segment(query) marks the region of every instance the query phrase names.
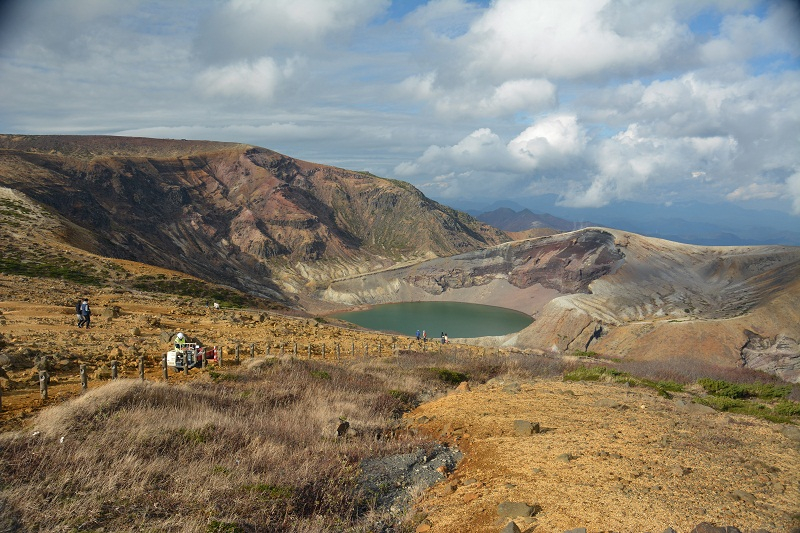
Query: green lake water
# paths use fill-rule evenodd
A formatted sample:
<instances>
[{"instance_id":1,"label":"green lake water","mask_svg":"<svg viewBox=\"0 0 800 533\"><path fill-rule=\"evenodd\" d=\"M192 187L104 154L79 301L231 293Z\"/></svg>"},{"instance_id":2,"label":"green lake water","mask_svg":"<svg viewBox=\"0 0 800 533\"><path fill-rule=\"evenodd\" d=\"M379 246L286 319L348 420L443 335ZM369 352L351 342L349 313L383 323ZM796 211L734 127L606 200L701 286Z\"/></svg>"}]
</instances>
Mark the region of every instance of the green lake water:
<instances>
[{"instance_id":1,"label":"green lake water","mask_svg":"<svg viewBox=\"0 0 800 533\"><path fill-rule=\"evenodd\" d=\"M331 316L370 329L414 336L417 330L426 331L428 339L439 340L443 331L451 338L466 338L504 335L519 331L531 324L533 320L529 315L516 311L498 307L457 302L408 302L404 303L377 305L367 310L341 313Z\"/></svg>"}]
</instances>

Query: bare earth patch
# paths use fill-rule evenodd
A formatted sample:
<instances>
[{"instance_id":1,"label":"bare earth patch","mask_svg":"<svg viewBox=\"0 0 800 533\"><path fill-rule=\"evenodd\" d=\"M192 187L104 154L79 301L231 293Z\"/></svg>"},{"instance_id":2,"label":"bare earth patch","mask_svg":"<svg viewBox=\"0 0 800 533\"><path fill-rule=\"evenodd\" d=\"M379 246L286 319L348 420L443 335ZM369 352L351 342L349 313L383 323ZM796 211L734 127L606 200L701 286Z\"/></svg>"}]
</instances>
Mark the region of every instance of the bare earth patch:
<instances>
[{"instance_id":1,"label":"bare earth patch","mask_svg":"<svg viewBox=\"0 0 800 533\"><path fill-rule=\"evenodd\" d=\"M665 399L648 390L613 385L545 380L516 384L493 380L468 392L458 392L421 406L408 416L414 423L457 443L466 456L450 479L425 494L417 507L428 515L422 528L437 532L497 531L509 521L498 516L498 504L508 501L523 502L540 510L531 517L514 519L522 531L559 532L586 526L587 531L660 532L671 526L679 532L688 532L702 521L720 526L733 525L746 532L762 528L775 533L795 529L800 508L800 452L798 442L783 435L781 426L750 417L710 412L688 402L688 398ZM514 420L538 421L542 432L528 435L515 435Z\"/></svg>"}]
</instances>

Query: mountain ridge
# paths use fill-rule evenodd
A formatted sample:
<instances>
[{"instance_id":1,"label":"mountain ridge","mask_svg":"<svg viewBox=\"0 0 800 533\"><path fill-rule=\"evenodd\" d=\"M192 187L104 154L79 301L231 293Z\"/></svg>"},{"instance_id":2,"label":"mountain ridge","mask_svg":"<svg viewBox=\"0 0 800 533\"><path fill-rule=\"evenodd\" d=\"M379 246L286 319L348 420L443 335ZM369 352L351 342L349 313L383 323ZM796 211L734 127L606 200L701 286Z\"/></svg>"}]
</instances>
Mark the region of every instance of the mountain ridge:
<instances>
[{"instance_id":1,"label":"mountain ridge","mask_svg":"<svg viewBox=\"0 0 800 533\"><path fill-rule=\"evenodd\" d=\"M296 293L309 281L385 267L397 262L452 254L508 240L507 235L471 217L430 200L413 187L362 173L297 160L267 149L242 144L96 136L25 136L0 135L0 185L15 189L51 208L93 236L93 250L102 255L142 261L209 279L215 279L271 297Z\"/></svg>"}]
</instances>

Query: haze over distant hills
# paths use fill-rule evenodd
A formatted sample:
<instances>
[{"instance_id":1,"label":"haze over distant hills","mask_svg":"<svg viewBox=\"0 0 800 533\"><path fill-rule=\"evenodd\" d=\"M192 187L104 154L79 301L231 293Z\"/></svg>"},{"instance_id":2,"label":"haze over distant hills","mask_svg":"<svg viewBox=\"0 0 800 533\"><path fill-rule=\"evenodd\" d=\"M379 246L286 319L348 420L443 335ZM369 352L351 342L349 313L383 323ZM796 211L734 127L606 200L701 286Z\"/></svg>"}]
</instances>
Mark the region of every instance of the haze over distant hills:
<instances>
[{"instance_id":1,"label":"haze over distant hills","mask_svg":"<svg viewBox=\"0 0 800 533\"><path fill-rule=\"evenodd\" d=\"M463 210L482 220L487 219L482 215L502 207L523 213L526 209L539 216L550 215L564 220L557 229L575 229L589 225L596 225L620 229L644 235L690 244L718 246L780 244L800 247L800 218L775 210L748 210L731 203L709 204L700 201L670 204L672 205L626 201L599 208L572 208L558 205L558 195L543 195L543 196L496 202L487 205L476 202L453 202L452 206ZM517 231L499 225L495 227L509 231Z\"/></svg>"},{"instance_id":2,"label":"haze over distant hills","mask_svg":"<svg viewBox=\"0 0 800 533\"><path fill-rule=\"evenodd\" d=\"M478 219L504 231L515 232L522 232L533 229L542 228L550 228L561 231L570 231L593 225L589 223L569 221L546 213L542 214L536 214L526 208L521 211L516 211L507 207L500 207L495 210L483 213L478 213L474 215Z\"/></svg>"}]
</instances>

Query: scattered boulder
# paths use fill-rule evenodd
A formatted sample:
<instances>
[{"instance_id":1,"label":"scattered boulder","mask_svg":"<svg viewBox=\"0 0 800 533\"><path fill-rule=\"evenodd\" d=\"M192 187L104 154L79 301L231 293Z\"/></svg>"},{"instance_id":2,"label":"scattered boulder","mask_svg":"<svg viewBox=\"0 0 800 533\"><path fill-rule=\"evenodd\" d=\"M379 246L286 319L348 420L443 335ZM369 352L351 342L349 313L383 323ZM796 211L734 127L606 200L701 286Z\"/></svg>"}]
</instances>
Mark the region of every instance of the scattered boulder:
<instances>
[{"instance_id":1,"label":"scattered boulder","mask_svg":"<svg viewBox=\"0 0 800 533\"><path fill-rule=\"evenodd\" d=\"M540 425L537 421L536 423L524 420L514 420L513 425L515 435L526 436L531 435L535 433L540 433Z\"/></svg>"},{"instance_id":2,"label":"scattered boulder","mask_svg":"<svg viewBox=\"0 0 800 533\"><path fill-rule=\"evenodd\" d=\"M565 453L558 455L555 459L558 461L565 462L567 463L574 459L574 458L571 454L567 453Z\"/></svg>"},{"instance_id":3,"label":"scattered boulder","mask_svg":"<svg viewBox=\"0 0 800 533\"><path fill-rule=\"evenodd\" d=\"M512 520L507 523L505 527L504 526L500 532L501 533L521 533L520 529L514 521Z\"/></svg>"},{"instance_id":4,"label":"scattered boulder","mask_svg":"<svg viewBox=\"0 0 800 533\"><path fill-rule=\"evenodd\" d=\"M563 533L587 533L587 529L584 527L577 527L579 528L575 528L568 530L567 530Z\"/></svg>"},{"instance_id":5,"label":"scattered boulder","mask_svg":"<svg viewBox=\"0 0 800 533\"><path fill-rule=\"evenodd\" d=\"M20 370L32 368L36 366L35 360L38 353L33 350L26 348L27 349L22 349L15 353L6 353L0 354L0 366L8 370Z\"/></svg>"},{"instance_id":6,"label":"scattered boulder","mask_svg":"<svg viewBox=\"0 0 800 533\"><path fill-rule=\"evenodd\" d=\"M716 412L712 407L692 402L687 402L683 400L677 400L675 406L691 415L702 415L715 414Z\"/></svg>"},{"instance_id":7,"label":"scattered boulder","mask_svg":"<svg viewBox=\"0 0 800 533\"><path fill-rule=\"evenodd\" d=\"M120 310L119 306L106 306L101 309L100 316L107 319L114 319L119 318L120 314Z\"/></svg>"},{"instance_id":8,"label":"scattered boulder","mask_svg":"<svg viewBox=\"0 0 800 533\"><path fill-rule=\"evenodd\" d=\"M800 428L796 426L785 425L781 430L781 434L790 439L796 442L800 442Z\"/></svg>"},{"instance_id":9,"label":"scattered boulder","mask_svg":"<svg viewBox=\"0 0 800 533\"><path fill-rule=\"evenodd\" d=\"M109 360L118 360L123 358L123 351L119 347L115 347L109 352L108 356Z\"/></svg>"},{"instance_id":10,"label":"scattered boulder","mask_svg":"<svg viewBox=\"0 0 800 533\"><path fill-rule=\"evenodd\" d=\"M55 357L47 355L43 355L36 358L35 363L35 368L39 370L49 370L54 369L55 365Z\"/></svg>"},{"instance_id":11,"label":"scattered boulder","mask_svg":"<svg viewBox=\"0 0 800 533\"><path fill-rule=\"evenodd\" d=\"M527 503L521 502L504 501L498 505L497 512L500 517L506 517L510 518L519 517L526 517L533 516L539 510L537 505L528 505Z\"/></svg>"},{"instance_id":12,"label":"scattered boulder","mask_svg":"<svg viewBox=\"0 0 800 533\"><path fill-rule=\"evenodd\" d=\"M755 503L756 499L753 494L742 490L737 489L730 494L736 499L749 503Z\"/></svg>"},{"instance_id":13,"label":"scattered boulder","mask_svg":"<svg viewBox=\"0 0 800 533\"><path fill-rule=\"evenodd\" d=\"M112 375L110 368L106 365L102 365L98 367L94 374L94 378L100 380L107 380L111 379Z\"/></svg>"},{"instance_id":14,"label":"scattered boulder","mask_svg":"<svg viewBox=\"0 0 800 533\"><path fill-rule=\"evenodd\" d=\"M464 381L460 383L456 389L457 392L468 392L471 390L469 384L469 382L465 381Z\"/></svg>"},{"instance_id":15,"label":"scattered boulder","mask_svg":"<svg viewBox=\"0 0 800 533\"><path fill-rule=\"evenodd\" d=\"M607 398L602 398L595 401L595 406L599 407L608 408L620 408L620 403L614 400Z\"/></svg>"},{"instance_id":16,"label":"scattered boulder","mask_svg":"<svg viewBox=\"0 0 800 533\"><path fill-rule=\"evenodd\" d=\"M739 529L733 526L726 526L722 527L716 526L708 522L702 522L693 529L691 533L742 533Z\"/></svg>"}]
</instances>

